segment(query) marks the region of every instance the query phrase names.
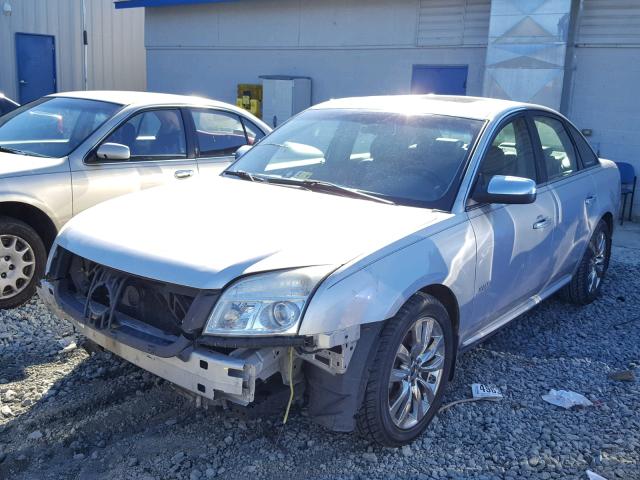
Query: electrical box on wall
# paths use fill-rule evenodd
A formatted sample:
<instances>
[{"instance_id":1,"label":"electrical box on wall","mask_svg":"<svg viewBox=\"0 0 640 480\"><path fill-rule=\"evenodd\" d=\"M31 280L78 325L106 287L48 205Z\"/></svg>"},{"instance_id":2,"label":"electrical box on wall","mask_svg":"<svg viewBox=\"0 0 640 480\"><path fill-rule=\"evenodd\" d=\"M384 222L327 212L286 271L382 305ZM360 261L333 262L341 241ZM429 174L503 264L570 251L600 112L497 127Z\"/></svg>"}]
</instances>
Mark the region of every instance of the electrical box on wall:
<instances>
[{"instance_id":1,"label":"electrical box on wall","mask_svg":"<svg viewBox=\"0 0 640 480\"><path fill-rule=\"evenodd\" d=\"M280 75L266 75L260 77L263 82L263 119L266 123L275 128L292 116L311 106L311 79L308 77L303 77Z\"/></svg>"}]
</instances>

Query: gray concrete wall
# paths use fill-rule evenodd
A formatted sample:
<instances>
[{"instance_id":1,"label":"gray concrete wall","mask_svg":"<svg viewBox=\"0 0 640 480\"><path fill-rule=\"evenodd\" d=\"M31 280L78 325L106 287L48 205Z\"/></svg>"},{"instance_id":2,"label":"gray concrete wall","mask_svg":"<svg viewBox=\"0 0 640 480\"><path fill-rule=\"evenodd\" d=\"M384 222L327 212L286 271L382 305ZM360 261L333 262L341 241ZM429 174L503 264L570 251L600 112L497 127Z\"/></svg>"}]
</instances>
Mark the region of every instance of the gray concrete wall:
<instances>
[{"instance_id":1,"label":"gray concrete wall","mask_svg":"<svg viewBox=\"0 0 640 480\"><path fill-rule=\"evenodd\" d=\"M409 93L411 84L412 65L419 64L469 65L468 94L481 95L485 52L485 46L477 43L477 38L460 35L440 46L418 46L419 14L424 17L428 2L412 0L327 0L321 2L311 0L248 0L243 2L175 7L147 8L145 25L147 54L148 88L154 91L201 94L234 103L237 83L259 83L259 75L286 74L310 76L313 80L313 103L336 97L398 93ZM478 15L463 8L454 14L459 15L458 28L464 32L465 22L475 22ZM436 1L432 15L451 15L450 11L442 12Z\"/></svg>"},{"instance_id":2,"label":"gray concrete wall","mask_svg":"<svg viewBox=\"0 0 640 480\"><path fill-rule=\"evenodd\" d=\"M640 0L580 0L575 3L575 40L569 51L567 63L568 81L565 85L565 110L567 115L581 129L591 129L594 134L588 139L601 156L615 161L631 163L640 177L640 97L637 92L640 85ZM640 221L640 191L634 202L634 217Z\"/></svg>"}]
</instances>

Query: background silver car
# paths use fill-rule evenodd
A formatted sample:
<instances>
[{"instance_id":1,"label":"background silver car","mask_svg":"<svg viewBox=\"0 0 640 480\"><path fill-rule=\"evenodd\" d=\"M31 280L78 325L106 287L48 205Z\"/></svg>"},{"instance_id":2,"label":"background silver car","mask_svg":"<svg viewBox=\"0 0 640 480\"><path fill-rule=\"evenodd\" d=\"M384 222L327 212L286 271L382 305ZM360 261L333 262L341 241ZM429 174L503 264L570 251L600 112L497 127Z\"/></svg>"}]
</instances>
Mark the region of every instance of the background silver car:
<instances>
[{"instance_id":1,"label":"background silver car","mask_svg":"<svg viewBox=\"0 0 640 480\"><path fill-rule=\"evenodd\" d=\"M16 307L29 299L35 290L35 284L44 271L47 253L59 229L74 215L106 199L155 186L199 176L216 175L228 165L238 147L253 143L270 131L269 127L251 114L235 106L202 98L140 92L72 92L47 96L11 112L0 119L0 308Z\"/></svg>"},{"instance_id":2,"label":"background silver car","mask_svg":"<svg viewBox=\"0 0 640 480\"><path fill-rule=\"evenodd\" d=\"M211 402L247 405L282 389L290 399L305 386L311 419L337 431L358 430L382 445L398 446L416 439L436 413L457 355L555 292L580 305L596 299L609 263L612 230L620 199L620 177L613 162L598 159L581 134L564 117L544 107L473 97L408 96L335 100L310 109L288 121L239 158L221 177L187 185L171 186L108 201L74 218L58 237L41 294L59 316L72 322L85 336L105 348Z\"/></svg>"}]
</instances>

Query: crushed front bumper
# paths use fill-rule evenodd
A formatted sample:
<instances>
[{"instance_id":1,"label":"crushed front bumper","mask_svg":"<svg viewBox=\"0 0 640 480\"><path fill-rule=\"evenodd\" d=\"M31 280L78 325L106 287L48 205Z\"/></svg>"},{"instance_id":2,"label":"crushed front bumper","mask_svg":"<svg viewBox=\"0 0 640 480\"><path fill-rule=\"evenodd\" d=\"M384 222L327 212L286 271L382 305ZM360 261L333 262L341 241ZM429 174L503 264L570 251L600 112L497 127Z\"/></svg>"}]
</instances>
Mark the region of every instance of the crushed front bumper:
<instances>
[{"instance_id":1,"label":"crushed front bumper","mask_svg":"<svg viewBox=\"0 0 640 480\"><path fill-rule=\"evenodd\" d=\"M38 293L41 299L55 315L72 323L79 333L109 351L130 362L195 394L211 400L225 399L245 406L254 400L256 380L266 380L280 370L281 363L286 361L286 348L275 347L256 349L243 348L234 350L228 355L200 347L188 347L178 356L163 358L126 345L105 334L78 321L59 307L55 299L53 286L44 279L38 288Z\"/></svg>"}]
</instances>

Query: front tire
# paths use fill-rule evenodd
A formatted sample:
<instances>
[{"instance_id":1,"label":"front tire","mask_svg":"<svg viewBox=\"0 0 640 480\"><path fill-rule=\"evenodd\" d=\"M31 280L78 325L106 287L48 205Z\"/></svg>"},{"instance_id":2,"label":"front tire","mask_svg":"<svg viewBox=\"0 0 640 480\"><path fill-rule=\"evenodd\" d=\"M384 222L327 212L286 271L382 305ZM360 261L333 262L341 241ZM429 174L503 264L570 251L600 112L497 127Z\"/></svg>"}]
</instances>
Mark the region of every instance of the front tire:
<instances>
[{"instance_id":1,"label":"front tire","mask_svg":"<svg viewBox=\"0 0 640 480\"><path fill-rule=\"evenodd\" d=\"M35 292L37 281L43 276L46 260L46 251L42 240L32 227L21 221L8 217L0 217L0 309L6 309L15 308L27 302Z\"/></svg>"},{"instance_id":2,"label":"front tire","mask_svg":"<svg viewBox=\"0 0 640 480\"><path fill-rule=\"evenodd\" d=\"M422 434L438 410L452 368L454 357L454 335L447 309L435 297L419 292L409 299L396 316L389 320L382 331L377 353L371 366L362 406L357 416L357 429L361 435L383 446L398 447L410 443Z\"/></svg>"},{"instance_id":3,"label":"front tire","mask_svg":"<svg viewBox=\"0 0 640 480\"><path fill-rule=\"evenodd\" d=\"M594 232L577 270L569 284L565 286L562 292L562 296L567 300L578 305L585 305L591 303L599 296L604 278L609 265L611 250L611 234L609 226L604 220L600 220Z\"/></svg>"}]
</instances>

